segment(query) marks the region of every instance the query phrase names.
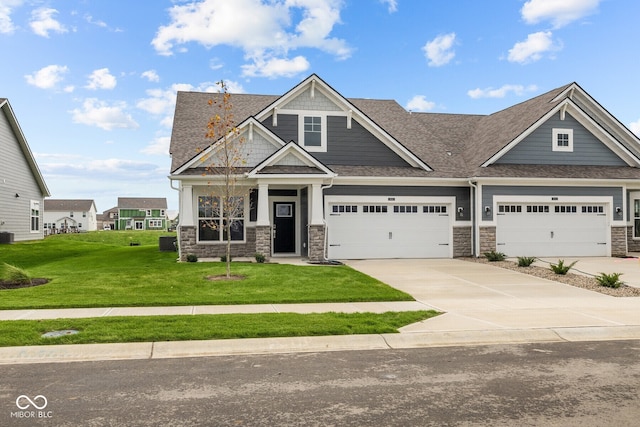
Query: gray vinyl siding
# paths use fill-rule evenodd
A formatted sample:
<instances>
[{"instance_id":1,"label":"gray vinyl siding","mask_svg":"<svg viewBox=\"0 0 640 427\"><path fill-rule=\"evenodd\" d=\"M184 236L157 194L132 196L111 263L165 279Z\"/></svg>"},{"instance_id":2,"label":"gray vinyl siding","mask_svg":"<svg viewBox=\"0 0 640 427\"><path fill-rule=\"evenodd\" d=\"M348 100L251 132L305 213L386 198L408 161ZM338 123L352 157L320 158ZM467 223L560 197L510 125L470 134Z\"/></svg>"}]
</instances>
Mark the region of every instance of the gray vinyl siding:
<instances>
[{"instance_id":1,"label":"gray vinyl siding","mask_svg":"<svg viewBox=\"0 0 640 427\"><path fill-rule=\"evenodd\" d=\"M347 128L347 117L328 116L327 153L313 153L323 164L332 165L392 166L405 167L410 165L402 159L356 121L352 120L351 130Z\"/></svg>"},{"instance_id":2,"label":"gray vinyl siding","mask_svg":"<svg viewBox=\"0 0 640 427\"><path fill-rule=\"evenodd\" d=\"M427 187L405 186L347 186L337 185L325 190L324 195L357 196L377 196L398 197L402 196L425 197L456 197L456 206L454 206L455 216L456 221L469 221L471 218L471 195L469 187ZM457 208L463 208L462 215L458 214Z\"/></svg>"},{"instance_id":3,"label":"gray vinyl siding","mask_svg":"<svg viewBox=\"0 0 640 427\"><path fill-rule=\"evenodd\" d=\"M277 126L273 127L273 117L270 116L262 122L263 125L283 140L283 141L288 142L293 141L298 142L298 116L289 114L277 114Z\"/></svg>"},{"instance_id":4,"label":"gray vinyl siding","mask_svg":"<svg viewBox=\"0 0 640 427\"><path fill-rule=\"evenodd\" d=\"M340 116L327 116L327 152L312 152L313 156L326 165L375 166L393 166L405 167L409 164L401 158L364 128L356 120L352 120L351 130L347 128L347 118ZM277 119L277 126L273 128L271 116L261 123L286 142L293 141L298 142L298 115L278 114Z\"/></svg>"},{"instance_id":5,"label":"gray vinyl siding","mask_svg":"<svg viewBox=\"0 0 640 427\"><path fill-rule=\"evenodd\" d=\"M620 187L551 187L529 186L482 186L482 207L487 206L493 208L493 201L495 196L549 196L552 203L551 197L558 196L581 196L585 198L601 196L612 197L614 210L618 207L622 208L623 204L624 190ZM483 211L482 215L482 221L492 221L494 213L492 210L491 215L487 216ZM624 217L614 217L613 221L622 221Z\"/></svg>"},{"instance_id":6,"label":"gray vinyl siding","mask_svg":"<svg viewBox=\"0 0 640 427\"><path fill-rule=\"evenodd\" d=\"M11 127L3 111L0 111L0 148L2 152L0 156L0 224L0 232L13 232L15 241L33 240L43 238L43 229L42 224L44 205L43 196ZM40 230L36 233L31 233L31 200L40 201Z\"/></svg>"},{"instance_id":7,"label":"gray vinyl siding","mask_svg":"<svg viewBox=\"0 0 640 427\"><path fill-rule=\"evenodd\" d=\"M594 136L567 112L565 116L565 120L561 120L558 113L544 123L530 135L520 142L495 163L510 164L534 164L557 165L589 165L612 166L623 166L627 164ZM573 129L573 152L552 151L552 128Z\"/></svg>"}]
</instances>

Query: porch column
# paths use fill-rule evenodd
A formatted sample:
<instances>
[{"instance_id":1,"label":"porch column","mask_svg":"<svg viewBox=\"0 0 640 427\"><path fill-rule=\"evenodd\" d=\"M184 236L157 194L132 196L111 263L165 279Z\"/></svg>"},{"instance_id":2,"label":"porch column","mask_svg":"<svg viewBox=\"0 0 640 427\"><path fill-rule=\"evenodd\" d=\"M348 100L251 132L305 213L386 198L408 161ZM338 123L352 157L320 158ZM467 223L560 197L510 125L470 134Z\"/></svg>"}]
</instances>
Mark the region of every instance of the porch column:
<instances>
[{"instance_id":1,"label":"porch column","mask_svg":"<svg viewBox=\"0 0 640 427\"><path fill-rule=\"evenodd\" d=\"M195 220L193 210L194 201L193 198L193 187L190 185L183 185L180 194L180 219L179 217L180 226L195 226Z\"/></svg>"},{"instance_id":2,"label":"porch column","mask_svg":"<svg viewBox=\"0 0 640 427\"><path fill-rule=\"evenodd\" d=\"M269 211L268 186L269 184L258 184L258 195L257 218L256 226L270 226Z\"/></svg>"},{"instance_id":3,"label":"porch column","mask_svg":"<svg viewBox=\"0 0 640 427\"><path fill-rule=\"evenodd\" d=\"M312 225L324 225L323 216L323 209L322 188L322 184L311 184L311 216L309 224Z\"/></svg>"},{"instance_id":4,"label":"porch column","mask_svg":"<svg viewBox=\"0 0 640 427\"><path fill-rule=\"evenodd\" d=\"M256 253L264 255L267 260L271 257L272 248L271 250L271 228L269 212L268 184L258 184L258 203L257 210L256 233Z\"/></svg>"}]
</instances>

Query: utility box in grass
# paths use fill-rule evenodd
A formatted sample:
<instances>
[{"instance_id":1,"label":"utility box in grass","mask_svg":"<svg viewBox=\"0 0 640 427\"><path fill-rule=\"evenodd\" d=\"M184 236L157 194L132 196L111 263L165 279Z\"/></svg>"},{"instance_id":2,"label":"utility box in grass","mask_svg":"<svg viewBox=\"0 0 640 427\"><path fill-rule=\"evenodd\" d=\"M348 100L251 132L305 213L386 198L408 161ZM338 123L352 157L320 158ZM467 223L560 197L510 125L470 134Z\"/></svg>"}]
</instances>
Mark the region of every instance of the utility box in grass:
<instances>
[{"instance_id":1,"label":"utility box in grass","mask_svg":"<svg viewBox=\"0 0 640 427\"><path fill-rule=\"evenodd\" d=\"M162 236L160 237L159 238L159 250L165 252L172 251L176 251L177 236Z\"/></svg>"},{"instance_id":2,"label":"utility box in grass","mask_svg":"<svg viewBox=\"0 0 640 427\"><path fill-rule=\"evenodd\" d=\"M13 243L14 239L14 233L6 232L0 232L0 244L9 244Z\"/></svg>"}]
</instances>

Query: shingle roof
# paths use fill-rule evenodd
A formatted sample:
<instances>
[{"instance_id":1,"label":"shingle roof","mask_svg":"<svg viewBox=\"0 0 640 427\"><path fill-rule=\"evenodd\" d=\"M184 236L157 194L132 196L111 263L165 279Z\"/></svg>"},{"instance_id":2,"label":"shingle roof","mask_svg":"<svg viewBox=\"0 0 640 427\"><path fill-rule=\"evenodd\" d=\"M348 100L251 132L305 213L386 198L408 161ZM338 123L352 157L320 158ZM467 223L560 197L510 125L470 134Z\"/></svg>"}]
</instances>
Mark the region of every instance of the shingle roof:
<instances>
[{"instance_id":1,"label":"shingle roof","mask_svg":"<svg viewBox=\"0 0 640 427\"><path fill-rule=\"evenodd\" d=\"M67 199L44 199L44 210L52 212L61 211L80 211L87 212L91 210L91 207L95 205L94 200L86 199L79 200Z\"/></svg>"},{"instance_id":2,"label":"shingle roof","mask_svg":"<svg viewBox=\"0 0 640 427\"><path fill-rule=\"evenodd\" d=\"M167 202L166 198L132 198L118 197L118 209L167 209Z\"/></svg>"},{"instance_id":3,"label":"shingle roof","mask_svg":"<svg viewBox=\"0 0 640 427\"><path fill-rule=\"evenodd\" d=\"M350 166L326 165L341 176L383 176L464 178L474 176L554 177L567 173L577 177L594 177L583 171L590 171L596 176L609 177L629 168L596 168L590 167L544 168L522 167L518 165L481 167L481 165L523 133L565 99L554 99L574 83L570 83L513 106L489 115L422 113L408 112L394 100L346 99L357 109L430 167L434 171L425 171L418 168L399 168L371 166ZM207 120L214 110L208 106L208 101L220 94L189 92L178 92L173 132L171 141L172 173L198 154L198 150L206 147L212 143L204 137ZM280 96L233 94L231 98L236 124L258 114L277 100ZM635 171L623 172L620 178L634 175Z\"/></svg>"},{"instance_id":4,"label":"shingle roof","mask_svg":"<svg viewBox=\"0 0 640 427\"><path fill-rule=\"evenodd\" d=\"M216 107L208 105L209 100L221 99L221 94L193 92L178 92L177 96L170 149L172 160L171 171L173 172L197 155L199 151L211 145L214 141L209 140L205 137L207 124L210 117L216 113ZM233 110L234 120L237 124L258 113L276 100L279 96L234 94L230 97Z\"/></svg>"}]
</instances>

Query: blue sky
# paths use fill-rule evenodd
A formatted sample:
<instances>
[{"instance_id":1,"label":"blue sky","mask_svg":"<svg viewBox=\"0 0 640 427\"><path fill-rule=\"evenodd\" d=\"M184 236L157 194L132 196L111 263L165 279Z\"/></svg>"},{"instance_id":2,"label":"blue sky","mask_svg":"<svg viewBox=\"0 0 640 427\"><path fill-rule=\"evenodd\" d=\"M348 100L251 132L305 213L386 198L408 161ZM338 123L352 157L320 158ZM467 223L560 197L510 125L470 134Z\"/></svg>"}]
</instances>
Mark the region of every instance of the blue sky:
<instances>
[{"instance_id":1,"label":"blue sky","mask_svg":"<svg viewBox=\"0 0 640 427\"><path fill-rule=\"evenodd\" d=\"M251 0L95 0L0 0L0 97L8 98L54 198L94 199L100 212L116 205L117 197L167 197L170 209L177 209L177 193L170 188L168 178L170 162L168 150L176 90L211 91L218 80L225 80L233 93L282 94L313 72L346 97L394 99L409 110L445 113L489 114L575 80L621 122L640 136L639 2L635 0Z\"/></svg>"}]
</instances>

